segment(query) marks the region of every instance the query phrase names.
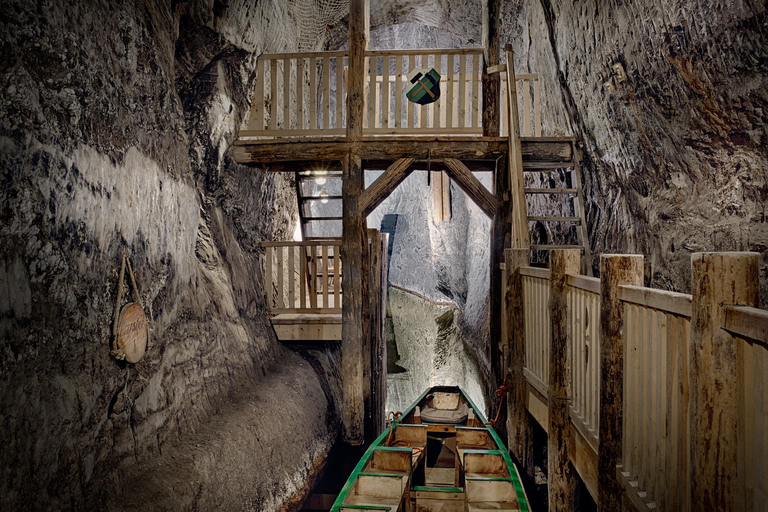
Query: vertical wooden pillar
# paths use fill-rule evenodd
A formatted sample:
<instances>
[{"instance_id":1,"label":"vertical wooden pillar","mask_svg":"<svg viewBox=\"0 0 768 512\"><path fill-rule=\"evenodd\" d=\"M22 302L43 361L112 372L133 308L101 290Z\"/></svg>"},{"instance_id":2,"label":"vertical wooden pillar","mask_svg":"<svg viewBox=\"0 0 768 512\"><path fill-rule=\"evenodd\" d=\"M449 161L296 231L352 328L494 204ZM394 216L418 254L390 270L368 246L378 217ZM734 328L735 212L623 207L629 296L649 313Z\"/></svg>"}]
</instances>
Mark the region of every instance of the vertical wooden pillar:
<instances>
[{"instance_id":1,"label":"vertical wooden pillar","mask_svg":"<svg viewBox=\"0 0 768 512\"><path fill-rule=\"evenodd\" d=\"M362 444L364 440L364 420L365 416L364 393L364 357L370 357L363 350L369 335L368 280L369 256L365 217L359 211L359 198L364 186L362 162L359 155L351 154L345 158L342 184L343 206L342 220L343 226L341 253L342 268L344 273L342 283L343 298L342 305L342 341L343 437L345 442L352 445Z\"/></svg>"},{"instance_id":2,"label":"vertical wooden pillar","mask_svg":"<svg viewBox=\"0 0 768 512\"><path fill-rule=\"evenodd\" d=\"M738 345L727 332L721 329L723 313L722 305L729 304L757 306L759 294L759 255L755 253L697 253L692 255L692 304L690 378L691 490L691 510L737 510L739 488L737 434L739 430L739 358Z\"/></svg>"},{"instance_id":3,"label":"vertical wooden pillar","mask_svg":"<svg viewBox=\"0 0 768 512\"><path fill-rule=\"evenodd\" d=\"M644 259L642 255L602 255L600 266L601 285L600 352L600 384L598 471L598 507L602 512L621 511L621 488L616 475L616 466L621 459L623 418L624 349L623 328L624 323L623 306L619 299L619 286L627 284L642 286L643 280Z\"/></svg>"},{"instance_id":4,"label":"vertical wooden pillar","mask_svg":"<svg viewBox=\"0 0 768 512\"><path fill-rule=\"evenodd\" d=\"M500 26L501 0L483 0L483 30L482 34L484 51L484 70L482 79L483 97L482 113L483 135L496 137L500 136L500 110L499 101L500 81L498 73L489 75L486 67L498 65L500 57Z\"/></svg>"},{"instance_id":5,"label":"vertical wooden pillar","mask_svg":"<svg viewBox=\"0 0 768 512\"><path fill-rule=\"evenodd\" d=\"M572 512L574 505L574 495L576 484L576 474L569 460L571 440L567 390L570 373L567 357L568 335L568 321L566 295L566 278L568 274L579 274L581 266L581 254L579 249L559 249L551 252L550 257L551 281L550 301L551 321L551 343L549 367L548 400L549 417L548 422L548 487L550 512Z\"/></svg>"},{"instance_id":6,"label":"vertical wooden pillar","mask_svg":"<svg viewBox=\"0 0 768 512\"><path fill-rule=\"evenodd\" d=\"M386 368L384 364L386 360L385 321L386 309L386 286L382 284L386 274L386 245L388 236L382 234L377 230L368 228L368 237L370 256L369 275L370 347L362 353L367 364L368 376L364 381L364 396L366 407L366 414L365 437L366 443L372 442L381 431L384 425L385 419L384 415L386 386Z\"/></svg>"},{"instance_id":7,"label":"vertical wooden pillar","mask_svg":"<svg viewBox=\"0 0 768 512\"><path fill-rule=\"evenodd\" d=\"M508 349L505 353L509 389L507 402L508 410L507 421L508 443L509 448L519 460L530 477L534 477L533 444L532 427L527 409L527 383L523 371L525 363L525 333L522 277L519 272L519 267L529 265L529 249L506 249L504 253L507 278L505 285L505 310L507 342Z\"/></svg>"},{"instance_id":8,"label":"vertical wooden pillar","mask_svg":"<svg viewBox=\"0 0 768 512\"><path fill-rule=\"evenodd\" d=\"M491 221L490 253L489 316L490 353L491 373L490 384L495 388L502 384L506 375L505 364L502 347L507 341L503 337L501 326L502 320L505 283L502 282L501 265L503 261L505 245L510 227L510 207L508 199L508 176L505 159L499 159L494 174L494 192L499 205ZM497 426L498 433L503 439L506 435L506 423ZM503 400L499 400L498 407L503 406Z\"/></svg>"},{"instance_id":9,"label":"vertical wooden pillar","mask_svg":"<svg viewBox=\"0 0 768 512\"><path fill-rule=\"evenodd\" d=\"M347 86L347 136L355 140L359 139L363 135L364 101L365 52L368 48L369 34L369 21L370 7L369 0L350 0L349 29L349 70Z\"/></svg>"}]
</instances>

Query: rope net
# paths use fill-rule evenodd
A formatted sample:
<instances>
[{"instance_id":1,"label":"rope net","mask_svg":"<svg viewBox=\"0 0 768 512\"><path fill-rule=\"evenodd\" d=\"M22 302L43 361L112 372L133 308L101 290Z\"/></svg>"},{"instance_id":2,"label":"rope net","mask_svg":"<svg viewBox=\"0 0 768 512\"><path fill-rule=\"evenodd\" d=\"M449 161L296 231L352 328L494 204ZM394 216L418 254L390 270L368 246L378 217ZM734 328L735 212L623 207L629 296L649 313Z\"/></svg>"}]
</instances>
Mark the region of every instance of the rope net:
<instances>
[{"instance_id":1,"label":"rope net","mask_svg":"<svg viewBox=\"0 0 768 512\"><path fill-rule=\"evenodd\" d=\"M296 19L299 32L299 51L317 51L325 39L327 27L336 24L349 13L349 0L289 0L290 11Z\"/></svg>"}]
</instances>

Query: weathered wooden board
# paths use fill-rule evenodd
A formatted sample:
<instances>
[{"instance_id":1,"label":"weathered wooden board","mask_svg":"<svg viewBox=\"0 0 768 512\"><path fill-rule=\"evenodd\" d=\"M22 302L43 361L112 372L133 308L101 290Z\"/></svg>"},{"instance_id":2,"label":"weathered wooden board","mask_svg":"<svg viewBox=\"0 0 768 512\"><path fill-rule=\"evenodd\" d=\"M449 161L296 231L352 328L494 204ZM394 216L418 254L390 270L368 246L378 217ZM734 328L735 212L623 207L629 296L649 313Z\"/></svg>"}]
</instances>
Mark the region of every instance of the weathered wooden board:
<instances>
[{"instance_id":1,"label":"weathered wooden board","mask_svg":"<svg viewBox=\"0 0 768 512\"><path fill-rule=\"evenodd\" d=\"M125 361L131 363L135 363L141 360L146 350L148 339L148 329L146 317L143 309L139 304L132 302L124 306L121 311L117 329L117 346L125 355Z\"/></svg>"}]
</instances>

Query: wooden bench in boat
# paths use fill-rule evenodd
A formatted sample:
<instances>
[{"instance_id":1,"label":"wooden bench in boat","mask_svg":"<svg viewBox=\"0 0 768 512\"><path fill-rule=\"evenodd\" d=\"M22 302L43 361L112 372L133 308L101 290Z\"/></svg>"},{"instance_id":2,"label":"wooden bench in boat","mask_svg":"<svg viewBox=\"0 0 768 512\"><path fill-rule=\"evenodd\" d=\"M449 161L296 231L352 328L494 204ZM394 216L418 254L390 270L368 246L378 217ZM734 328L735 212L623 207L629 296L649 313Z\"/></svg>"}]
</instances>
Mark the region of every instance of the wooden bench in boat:
<instances>
[{"instance_id":1,"label":"wooden bench in boat","mask_svg":"<svg viewBox=\"0 0 768 512\"><path fill-rule=\"evenodd\" d=\"M412 467L416 467L424 452L427 442L427 425L404 424L400 424L395 427L393 443L394 446L404 446L412 449Z\"/></svg>"},{"instance_id":2,"label":"wooden bench in boat","mask_svg":"<svg viewBox=\"0 0 768 512\"><path fill-rule=\"evenodd\" d=\"M465 494L468 512L487 510L502 510L509 511L518 510L516 492L508 467L501 451L497 450L477 449L465 448L462 454L462 458L465 475Z\"/></svg>"},{"instance_id":3,"label":"wooden bench in boat","mask_svg":"<svg viewBox=\"0 0 768 512\"><path fill-rule=\"evenodd\" d=\"M480 427L456 427L456 443L459 460L463 466L463 459L464 451L468 449L479 450L491 450L496 447L487 429Z\"/></svg>"}]
</instances>

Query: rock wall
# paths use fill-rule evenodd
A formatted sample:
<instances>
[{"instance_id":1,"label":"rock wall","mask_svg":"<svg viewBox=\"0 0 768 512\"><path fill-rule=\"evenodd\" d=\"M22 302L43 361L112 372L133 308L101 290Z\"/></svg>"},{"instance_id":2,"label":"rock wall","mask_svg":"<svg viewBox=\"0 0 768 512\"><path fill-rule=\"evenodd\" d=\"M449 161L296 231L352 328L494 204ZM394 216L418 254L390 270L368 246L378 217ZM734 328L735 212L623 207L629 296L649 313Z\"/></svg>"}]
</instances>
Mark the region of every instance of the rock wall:
<instances>
[{"instance_id":1,"label":"rock wall","mask_svg":"<svg viewBox=\"0 0 768 512\"><path fill-rule=\"evenodd\" d=\"M0 181L0 445L0 508L7 510L64 509L103 509L105 499L115 508L207 509L215 502L233 509L274 510L286 507L305 494L338 430L336 352L296 355L277 343L266 319L258 241L291 237L296 217L293 180L233 164L227 152L248 109L249 85L258 53L297 47L286 5L237 2L72 1L10 2L0 4ZM129 256L151 324L151 344L143 360L134 365L118 362L108 355L121 255ZM294 416L304 427L287 438L280 419Z\"/></svg>"}]
</instances>

